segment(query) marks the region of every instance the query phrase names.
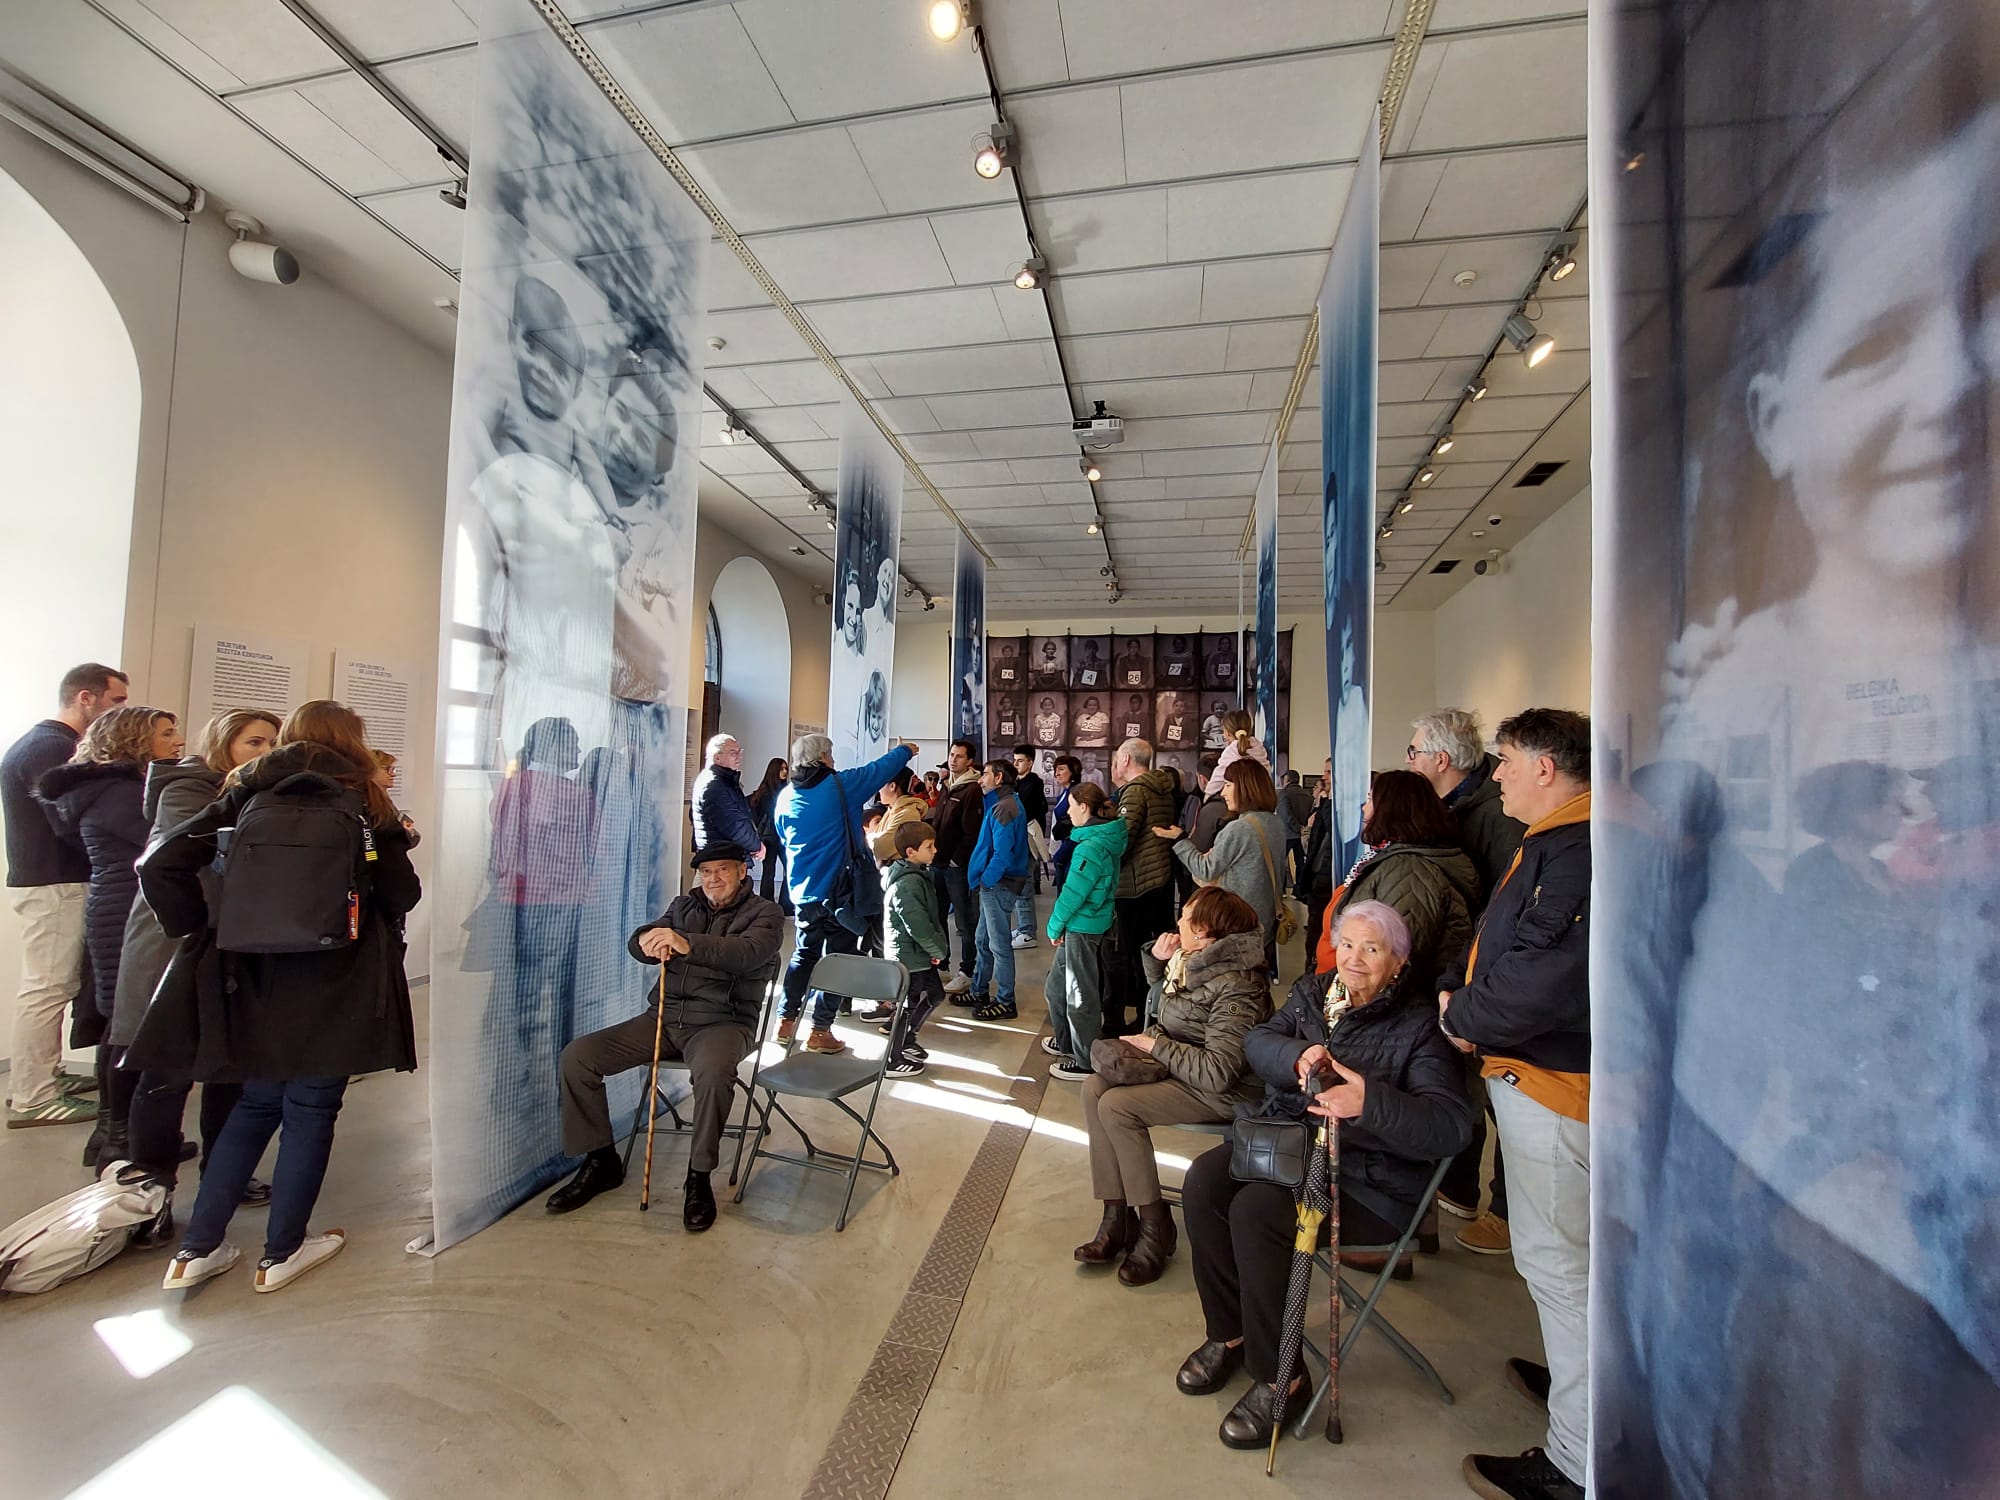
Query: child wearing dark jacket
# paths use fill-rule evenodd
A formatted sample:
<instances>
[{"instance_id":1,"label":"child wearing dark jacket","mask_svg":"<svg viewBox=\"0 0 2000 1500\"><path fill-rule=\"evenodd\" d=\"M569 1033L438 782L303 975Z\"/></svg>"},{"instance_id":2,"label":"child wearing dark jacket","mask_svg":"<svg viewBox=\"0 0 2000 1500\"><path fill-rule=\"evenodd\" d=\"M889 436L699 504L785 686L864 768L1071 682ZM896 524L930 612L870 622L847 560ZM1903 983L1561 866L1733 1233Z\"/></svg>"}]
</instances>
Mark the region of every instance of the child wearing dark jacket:
<instances>
[{"instance_id":1,"label":"child wearing dark jacket","mask_svg":"<svg viewBox=\"0 0 2000 1500\"><path fill-rule=\"evenodd\" d=\"M927 821L915 820L898 825L892 832L897 856L885 876L886 957L903 964L909 973L909 994L900 1014L883 1024L890 1037L888 1076L907 1077L923 1073L927 1051L915 1040L919 1028L945 997L941 971L947 957L947 943L930 868L937 855L936 831Z\"/></svg>"}]
</instances>

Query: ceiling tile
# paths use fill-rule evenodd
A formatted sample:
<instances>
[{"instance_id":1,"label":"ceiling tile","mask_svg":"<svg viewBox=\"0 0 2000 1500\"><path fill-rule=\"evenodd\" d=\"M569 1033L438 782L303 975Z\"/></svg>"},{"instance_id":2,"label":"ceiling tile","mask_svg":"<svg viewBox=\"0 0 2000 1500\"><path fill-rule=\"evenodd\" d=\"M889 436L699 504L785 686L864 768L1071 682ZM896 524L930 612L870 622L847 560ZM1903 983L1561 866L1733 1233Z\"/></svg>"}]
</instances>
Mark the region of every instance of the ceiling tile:
<instances>
[{"instance_id":1,"label":"ceiling tile","mask_svg":"<svg viewBox=\"0 0 2000 1500\"><path fill-rule=\"evenodd\" d=\"M1147 452L1143 455L1145 475L1149 477L1165 477L1255 473L1263 467L1268 451L1260 445L1255 447L1197 450L1171 450Z\"/></svg>"},{"instance_id":2,"label":"ceiling tile","mask_svg":"<svg viewBox=\"0 0 2000 1500\"><path fill-rule=\"evenodd\" d=\"M988 287L910 293L902 295L815 303L803 309L808 320L835 354L843 357L889 351L1002 342L1011 337Z\"/></svg>"},{"instance_id":3,"label":"ceiling tile","mask_svg":"<svg viewBox=\"0 0 2000 1500\"><path fill-rule=\"evenodd\" d=\"M1422 352L1426 358L1445 358L1482 355L1492 347L1511 308L1486 306L1455 308L1442 315L1430 341Z\"/></svg>"},{"instance_id":4,"label":"ceiling tile","mask_svg":"<svg viewBox=\"0 0 2000 1500\"><path fill-rule=\"evenodd\" d=\"M237 101L238 110L281 144L309 163L350 194L374 192L407 185L413 180L407 173L397 170L324 109L295 89L255 95ZM396 117L404 129L421 141L409 124ZM334 90L336 106L342 102L339 90ZM354 86L366 89L357 80L349 79ZM377 104L390 108L377 97Z\"/></svg>"},{"instance_id":5,"label":"ceiling tile","mask_svg":"<svg viewBox=\"0 0 2000 1500\"><path fill-rule=\"evenodd\" d=\"M1225 366L1229 370L1257 369L1295 369L1309 320L1305 315L1295 318L1239 324L1230 328Z\"/></svg>"},{"instance_id":6,"label":"ceiling tile","mask_svg":"<svg viewBox=\"0 0 2000 1500\"><path fill-rule=\"evenodd\" d=\"M1167 189L1167 260L1192 261L1330 247L1353 175L1351 166L1177 184Z\"/></svg>"},{"instance_id":7,"label":"ceiling tile","mask_svg":"<svg viewBox=\"0 0 2000 1500\"><path fill-rule=\"evenodd\" d=\"M1541 228L1553 229L1567 222L1582 197L1586 182L1584 147L1581 143L1464 154L1449 158L1416 230L1420 238L1491 235Z\"/></svg>"},{"instance_id":8,"label":"ceiling tile","mask_svg":"<svg viewBox=\"0 0 2000 1500\"><path fill-rule=\"evenodd\" d=\"M1411 137L1411 149L1425 152L1524 140L1551 140L1585 133L1586 27L1580 22L1515 32L1432 41L1425 49L1440 52L1435 85L1430 89Z\"/></svg>"},{"instance_id":9,"label":"ceiling tile","mask_svg":"<svg viewBox=\"0 0 2000 1500\"><path fill-rule=\"evenodd\" d=\"M892 395L910 396L1044 385L1057 376L1052 345L1021 342L926 352L876 355L869 362Z\"/></svg>"},{"instance_id":10,"label":"ceiling tile","mask_svg":"<svg viewBox=\"0 0 2000 1500\"><path fill-rule=\"evenodd\" d=\"M1078 451L1069 431L1052 426L1035 426L972 431L969 436L979 458L1001 459L1072 456Z\"/></svg>"},{"instance_id":11,"label":"ceiling tile","mask_svg":"<svg viewBox=\"0 0 2000 1500\"><path fill-rule=\"evenodd\" d=\"M955 490L966 487L1006 486L1018 483L1008 463L1001 461L940 462L926 467L929 477L942 489Z\"/></svg>"},{"instance_id":12,"label":"ceiling tile","mask_svg":"<svg viewBox=\"0 0 2000 1500\"><path fill-rule=\"evenodd\" d=\"M794 360L806 357L810 353L800 335L777 309L768 307L709 313L702 323L703 336L724 338L725 347L703 356L708 369L744 364Z\"/></svg>"},{"instance_id":13,"label":"ceiling tile","mask_svg":"<svg viewBox=\"0 0 2000 1500\"><path fill-rule=\"evenodd\" d=\"M364 206L452 270L458 270L462 260L465 213L442 202L435 187L425 186L408 192L384 194L364 199Z\"/></svg>"},{"instance_id":14,"label":"ceiling tile","mask_svg":"<svg viewBox=\"0 0 2000 1500\"><path fill-rule=\"evenodd\" d=\"M1127 423L1128 441L1146 450L1255 444L1267 442L1271 435L1273 420L1272 413L1260 411L1252 413L1201 415L1146 419Z\"/></svg>"},{"instance_id":15,"label":"ceiling tile","mask_svg":"<svg viewBox=\"0 0 2000 1500\"><path fill-rule=\"evenodd\" d=\"M1032 209L1039 230L1038 239L1055 271L1073 274L1161 264L1167 260L1167 192L1161 188L1112 193L1074 196L1035 202Z\"/></svg>"},{"instance_id":16,"label":"ceiling tile","mask_svg":"<svg viewBox=\"0 0 2000 1500\"><path fill-rule=\"evenodd\" d=\"M469 149L477 81L477 50L469 48L385 67L381 75L446 137L464 150ZM433 158L432 170L441 179L450 174L442 161Z\"/></svg>"},{"instance_id":17,"label":"ceiling tile","mask_svg":"<svg viewBox=\"0 0 2000 1500\"><path fill-rule=\"evenodd\" d=\"M1010 286L990 288L1009 339L1053 339L1054 335L1046 300L1046 293L1030 293Z\"/></svg>"},{"instance_id":18,"label":"ceiling tile","mask_svg":"<svg viewBox=\"0 0 2000 1500\"><path fill-rule=\"evenodd\" d=\"M1326 256L1317 252L1301 255L1212 263L1202 269L1201 322L1229 322L1275 318L1311 310L1325 273Z\"/></svg>"},{"instance_id":19,"label":"ceiling tile","mask_svg":"<svg viewBox=\"0 0 2000 1500\"><path fill-rule=\"evenodd\" d=\"M1065 340L1065 353L1073 379L1080 383L1169 375L1219 372L1223 367L1231 331L1220 326L1072 338Z\"/></svg>"},{"instance_id":20,"label":"ceiling tile","mask_svg":"<svg viewBox=\"0 0 2000 1500\"><path fill-rule=\"evenodd\" d=\"M1444 313L1425 309L1382 313L1379 322L1379 357L1384 360L1410 360L1426 358L1428 347L1444 317Z\"/></svg>"},{"instance_id":21,"label":"ceiling tile","mask_svg":"<svg viewBox=\"0 0 2000 1500\"><path fill-rule=\"evenodd\" d=\"M1449 158L1391 159L1384 163L1381 194L1381 238L1384 245L1414 238L1449 163Z\"/></svg>"},{"instance_id":22,"label":"ceiling tile","mask_svg":"<svg viewBox=\"0 0 2000 1500\"><path fill-rule=\"evenodd\" d=\"M1121 87L1127 181L1163 181L1190 176L1246 172L1303 163L1353 161L1381 85L1387 48L1363 48L1323 55L1288 58L1128 83Z\"/></svg>"},{"instance_id":23,"label":"ceiling tile","mask_svg":"<svg viewBox=\"0 0 2000 1500\"><path fill-rule=\"evenodd\" d=\"M777 284L796 302L890 294L951 285L952 277L927 218L883 220L866 224L745 237Z\"/></svg>"},{"instance_id":24,"label":"ceiling tile","mask_svg":"<svg viewBox=\"0 0 2000 1500\"><path fill-rule=\"evenodd\" d=\"M957 212L930 215L929 222L955 281L965 286L1009 283L1030 252L1018 206L1006 204Z\"/></svg>"},{"instance_id":25,"label":"ceiling tile","mask_svg":"<svg viewBox=\"0 0 2000 1500\"><path fill-rule=\"evenodd\" d=\"M1060 387L1051 385L1039 388L929 397L926 402L942 429L965 429L989 426L1059 425L1066 428L1071 419L1071 413Z\"/></svg>"},{"instance_id":26,"label":"ceiling tile","mask_svg":"<svg viewBox=\"0 0 2000 1500\"><path fill-rule=\"evenodd\" d=\"M1050 290L1066 333L1107 332L1199 322L1201 309L1203 269L1199 267L1176 267L1160 269L1055 279Z\"/></svg>"},{"instance_id":27,"label":"ceiling tile","mask_svg":"<svg viewBox=\"0 0 2000 1500\"><path fill-rule=\"evenodd\" d=\"M1440 31L1477 26L1486 26L1559 15L1582 15L1584 8L1583 0L1436 0L1431 20L1432 31Z\"/></svg>"},{"instance_id":28,"label":"ceiling tile","mask_svg":"<svg viewBox=\"0 0 2000 1500\"><path fill-rule=\"evenodd\" d=\"M788 131L781 134L682 149L679 155L735 227L742 234L882 215L887 210L846 129L834 128Z\"/></svg>"},{"instance_id":29,"label":"ceiling tile","mask_svg":"<svg viewBox=\"0 0 2000 1500\"><path fill-rule=\"evenodd\" d=\"M1013 203L1013 186L1006 176L986 180L971 170L974 137L986 131L993 121L990 103L982 103L902 114L847 124L846 128L889 213L906 214L953 207Z\"/></svg>"},{"instance_id":30,"label":"ceiling tile","mask_svg":"<svg viewBox=\"0 0 2000 1500\"><path fill-rule=\"evenodd\" d=\"M793 362L755 366L747 372L757 388L765 393L773 405L800 405L841 400L845 392L832 373L816 359Z\"/></svg>"},{"instance_id":31,"label":"ceiling tile","mask_svg":"<svg viewBox=\"0 0 2000 1500\"><path fill-rule=\"evenodd\" d=\"M146 9L243 84L251 85L295 78L341 67L340 60L293 15L262 0L146 0Z\"/></svg>"},{"instance_id":32,"label":"ceiling tile","mask_svg":"<svg viewBox=\"0 0 2000 1500\"><path fill-rule=\"evenodd\" d=\"M984 8L981 18L997 59L1004 59L1006 82L1011 90L1066 81L1071 76L1065 42L1065 28L1059 0L1006 0L1005 4Z\"/></svg>"},{"instance_id":33,"label":"ceiling tile","mask_svg":"<svg viewBox=\"0 0 2000 1500\"><path fill-rule=\"evenodd\" d=\"M1318 0L1292 0L1235 7L1224 24L1219 24L1212 0L1124 0L1113 6L1098 0L1063 0L1061 22L1070 76L1079 79L1184 66L1226 59L1305 50L1386 36L1395 7L1393 0L1350 0L1331 5Z\"/></svg>"},{"instance_id":34,"label":"ceiling tile","mask_svg":"<svg viewBox=\"0 0 2000 1500\"><path fill-rule=\"evenodd\" d=\"M984 95L984 71L969 45L938 46L908 0L822 0L804 7L791 0L737 0L734 9L755 46L762 64L799 121L830 119Z\"/></svg>"},{"instance_id":35,"label":"ceiling tile","mask_svg":"<svg viewBox=\"0 0 2000 1500\"><path fill-rule=\"evenodd\" d=\"M726 6L682 7L636 20L621 20L588 30L590 44L659 131L673 144L788 126L795 120L734 11Z\"/></svg>"},{"instance_id":36,"label":"ceiling tile","mask_svg":"<svg viewBox=\"0 0 2000 1500\"><path fill-rule=\"evenodd\" d=\"M770 299L733 252L718 240L711 241L704 265L703 277L705 298L710 310L770 306Z\"/></svg>"},{"instance_id":37,"label":"ceiling tile","mask_svg":"<svg viewBox=\"0 0 2000 1500\"><path fill-rule=\"evenodd\" d=\"M1222 374L1158 379L1123 383L1092 383L1084 394L1090 401L1102 401L1126 419L1245 411L1252 378L1246 374Z\"/></svg>"},{"instance_id":38,"label":"ceiling tile","mask_svg":"<svg viewBox=\"0 0 2000 1500\"><path fill-rule=\"evenodd\" d=\"M1528 433L1541 431L1567 407L1571 398L1567 396L1504 396L1491 394L1482 401L1465 403L1454 423L1454 432L1465 434L1499 432Z\"/></svg>"},{"instance_id":39,"label":"ceiling tile","mask_svg":"<svg viewBox=\"0 0 2000 1500\"><path fill-rule=\"evenodd\" d=\"M1113 85L1024 96L1008 102L1009 117L1017 129L1022 183L1031 199L1121 185L1126 181L1123 130L1119 89Z\"/></svg>"}]
</instances>

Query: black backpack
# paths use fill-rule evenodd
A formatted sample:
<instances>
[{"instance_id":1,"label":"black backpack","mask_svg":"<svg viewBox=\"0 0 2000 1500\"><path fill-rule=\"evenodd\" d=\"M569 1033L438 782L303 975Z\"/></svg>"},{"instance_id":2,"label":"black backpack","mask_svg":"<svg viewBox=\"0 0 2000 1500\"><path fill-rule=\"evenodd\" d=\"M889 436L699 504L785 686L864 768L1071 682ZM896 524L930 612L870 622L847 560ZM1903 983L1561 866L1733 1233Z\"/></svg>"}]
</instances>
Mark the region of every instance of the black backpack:
<instances>
[{"instance_id":1,"label":"black backpack","mask_svg":"<svg viewBox=\"0 0 2000 1500\"><path fill-rule=\"evenodd\" d=\"M365 798L325 776L302 771L250 797L223 842L222 875L216 942L225 951L262 954L323 952L351 945L359 938L368 888L368 865L377 858Z\"/></svg>"}]
</instances>

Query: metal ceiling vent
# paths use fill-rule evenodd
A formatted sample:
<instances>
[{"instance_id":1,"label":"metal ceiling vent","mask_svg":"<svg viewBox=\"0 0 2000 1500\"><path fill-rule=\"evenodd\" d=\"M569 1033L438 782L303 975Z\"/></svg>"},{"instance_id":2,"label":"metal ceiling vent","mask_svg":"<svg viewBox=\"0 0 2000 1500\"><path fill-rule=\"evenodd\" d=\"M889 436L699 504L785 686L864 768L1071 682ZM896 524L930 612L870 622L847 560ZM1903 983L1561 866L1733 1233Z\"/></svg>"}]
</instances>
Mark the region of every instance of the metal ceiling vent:
<instances>
[{"instance_id":1,"label":"metal ceiling vent","mask_svg":"<svg viewBox=\"0 0 2000 1500\"><path fill-rule=\"evenodd\" d=\"M1432 575L1446 575L1454 571L1459 564L1460 559L1446 559L1439 562L1429 570Z\"/></svg>"},{"instance_id":2,"label":"metal ceiling vent","mask_svg":"<svg viewBox=\"0 0 2000 1500\"><path fill-rule=\"evenodd\" d=\"M1540 461L1532 465L1512 487L1521 488L1539 487L1544 485L1565 465L1567 461Z\"/></svg>"}]
</instances>

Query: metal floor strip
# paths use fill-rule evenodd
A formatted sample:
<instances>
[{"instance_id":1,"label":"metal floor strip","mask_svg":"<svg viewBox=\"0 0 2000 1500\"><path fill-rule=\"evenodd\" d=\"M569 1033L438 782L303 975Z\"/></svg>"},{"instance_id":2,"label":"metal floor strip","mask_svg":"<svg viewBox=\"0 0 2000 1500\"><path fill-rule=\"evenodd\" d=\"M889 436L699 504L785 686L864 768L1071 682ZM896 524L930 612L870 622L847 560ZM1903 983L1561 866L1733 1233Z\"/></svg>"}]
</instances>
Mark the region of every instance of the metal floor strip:
<instances>
[{"instance_id":1,"label":"metal floor strip","mask_svg":"<svg viewBox=\"0 0 2000 1500\"><path fill-rule=\"evenodd\" d=\"M1032 1129L1014 1121L995 1121L974 1157L888 1329L843 1414L804 1494L804 1500L882 1500L888 1491L949 1340L969 1284ZM1038 1035L1029 1048L1009 1095L1012 1103L1032 1117L1038 1116L1047 1084L1046 1069L1035 1066L1041 1055Z\"/></svg>"}]
</instances>

